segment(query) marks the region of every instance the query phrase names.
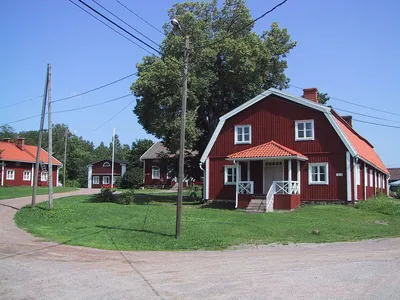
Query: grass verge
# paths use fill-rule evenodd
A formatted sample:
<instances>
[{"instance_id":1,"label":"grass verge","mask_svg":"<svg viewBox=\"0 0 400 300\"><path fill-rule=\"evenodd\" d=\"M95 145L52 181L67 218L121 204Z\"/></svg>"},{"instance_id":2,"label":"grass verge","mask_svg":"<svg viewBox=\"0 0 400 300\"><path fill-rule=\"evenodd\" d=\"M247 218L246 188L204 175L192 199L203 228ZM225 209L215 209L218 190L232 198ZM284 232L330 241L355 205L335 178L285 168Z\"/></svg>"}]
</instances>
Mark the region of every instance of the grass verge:
<instances>
[{"instance_id":1,"label":"grass verge","mask_svg":"<svg viewBox=\"0 0 400 300\"><path fill-rule=\"evenodd\" d=\"M52 211L47 211L47 203L41 203L35 209L23 208L15 216L16 223L22 228L33 234L59 243L115 250L195 250L200 249L215 250L243 244L294 243L313 243L347 241L400 236L400 216L379 213L366 207L357 209L352 206L336 205L319 205L302 207L293 212L283 213L248 214L238 211L201 208L199 204L192 202L184 202L182 222L182 237L177 241L174 237L175 229L176 195L165 196L144 194L137 194L136 205L121 205L110 203L91 203L86 196L80 196L56 199ZM319 229L319 235L312 234L313 229Z\"/></svg>"},{"instance_id":2,"label":"grass verge","mask_svg":"<svg viewBox=\"0 0 400 300\"><path fill-rule=\"evenodd\" d=\"M31 196L32 194L32 187L1 187L0 190L0 200L16 198L20 197ZM78 188L62 187L53 187L53 192L56 193L60 193L73 191L78 190ZM46 187L38 187L37 191L37 195L49 194L48 193L48 188Z\"/></svg>"}]
</instances>

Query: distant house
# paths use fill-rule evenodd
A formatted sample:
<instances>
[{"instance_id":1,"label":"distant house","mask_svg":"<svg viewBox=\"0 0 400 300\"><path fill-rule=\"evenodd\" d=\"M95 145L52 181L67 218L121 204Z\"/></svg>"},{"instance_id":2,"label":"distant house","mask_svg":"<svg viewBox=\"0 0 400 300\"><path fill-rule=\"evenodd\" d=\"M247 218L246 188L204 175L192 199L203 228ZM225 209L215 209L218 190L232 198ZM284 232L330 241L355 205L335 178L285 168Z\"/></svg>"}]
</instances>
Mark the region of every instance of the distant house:
<instances>
[{"instance_id":1,"label":"distant house","mask_svg":"<svg viewBox=\"0 0 400 300\"><path fill-rule=\"evenodd\" d=\"M105 159L103 160L94 162L88 166L88 188L101 188L107 186L111 186L112 170L112 159ZM113 187L115 187L115 183L118 177L122 177L125 174L128 162L124 160L114 160L114 180Z\"/></svg>"},{"instance_id":2,"label":"distant house","mask_svg":"<svg viewBox=\"0 0 400 300\"><path fill-rule=\"evenodd\" d=\"M389 181L390 183L395 181L399 181L400 179L400 168L388 168L388 169L390 173L390 177Z\"/></svg>"},{"instance_id":3,"label":"distant house","mask_svg":"<svg viewBox=\"0 0 400 300\"><path fill-rule=\"evenodd\" d=\"M25 145L25 138L18 138L15 143L8 138L4 138L0 143L0 163L1 169L0 186L33 186L33 180L38 146ZM39 169L38 186L48 186L48 154L45 150L41 149L40 155L40 159L42 163ZM62 163L53 157L53 171L52 169L53 186L57 186L59 181L59 170L62 166Z\"/></svg>"},{"instance_id":4,"label":"distant house","mask_svg":"<svg viewBox=\"0 0 400 300\"><path fill-rule=\"evenodd\" d=\"M264 206L264 211L270 211L274 209L291 209L303 202L335 202L344 203L352 201L364 200L380 192L387 193L389 172L375 151L373 146L353 128L349 117L343 118L334 109L318 103L318 92L316 88L305 89L303 97L298 97L276 89L271 88L222 116L201 158L205 172L204 197L208 200L233 200L236 208L251 208L257 205Z\"/></svg>"}]
</instances>

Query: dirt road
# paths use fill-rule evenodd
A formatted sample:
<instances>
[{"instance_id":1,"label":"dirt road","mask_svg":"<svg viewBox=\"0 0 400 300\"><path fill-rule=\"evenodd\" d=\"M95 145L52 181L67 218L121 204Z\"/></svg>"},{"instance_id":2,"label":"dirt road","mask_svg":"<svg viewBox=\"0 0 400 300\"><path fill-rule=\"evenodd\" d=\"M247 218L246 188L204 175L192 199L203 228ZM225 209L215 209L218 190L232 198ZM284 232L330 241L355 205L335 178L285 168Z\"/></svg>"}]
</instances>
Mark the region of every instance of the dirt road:
<instances>
[{"instance_id":1,"label":"dirt road","mask_svg":"<svg viewBox=\"0 0 400 300\"><path fill-rule=\"evenodd\" d=\"M29 202L29 198L0 201L0 299L177 299L355 299L400 299L400 239L393 239L347 243L323 244L271 245L255 247L239 247L228 251L164 252L130 252L108 251L61 245L40 241L16 227L13 221L13 216L18 209ZM91 194L90 189L67 194ZM57 193L56 197L65 196Z\"/></svg>"}]
</instances>

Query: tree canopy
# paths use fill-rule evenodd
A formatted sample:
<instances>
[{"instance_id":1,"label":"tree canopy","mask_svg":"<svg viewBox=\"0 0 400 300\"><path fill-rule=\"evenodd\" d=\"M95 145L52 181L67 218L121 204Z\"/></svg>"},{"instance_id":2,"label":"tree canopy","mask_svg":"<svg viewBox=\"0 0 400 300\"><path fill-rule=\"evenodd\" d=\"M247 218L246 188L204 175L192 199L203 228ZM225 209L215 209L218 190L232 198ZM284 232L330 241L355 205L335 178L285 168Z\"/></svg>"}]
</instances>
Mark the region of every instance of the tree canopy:
<instances>
[{"instance_id":1,"label":"tree canopy","mask_svg":"<svg viewBox=\"0 0 400 300\"><path fill-rule=\"evenodd\" d=\"M218 0L210 1L177 3L168 12L169 17L178 19L182 27L190 37L190 46L188 83L186 148L195 149L202 153L218 122L219 117L265 90L272 87L283 89L288 87L289 80L284 73L288 65L286 59L287 55L297 44L291 39L287 29L281 29L276 22L260 34L253 32L253 25L246 26L253 21L244 0L227 0L219 7ZM170 23L165 23L164 30L166 35L161 48L161 58L153 56L145 56L141 63L137 64L138 78L130 87L137 99L137 104L134 110L139 122L147 132L162 140L171 151L178 150L181 111L182 51L185 38L171 27Z\"/></svg>"}]
</instances>

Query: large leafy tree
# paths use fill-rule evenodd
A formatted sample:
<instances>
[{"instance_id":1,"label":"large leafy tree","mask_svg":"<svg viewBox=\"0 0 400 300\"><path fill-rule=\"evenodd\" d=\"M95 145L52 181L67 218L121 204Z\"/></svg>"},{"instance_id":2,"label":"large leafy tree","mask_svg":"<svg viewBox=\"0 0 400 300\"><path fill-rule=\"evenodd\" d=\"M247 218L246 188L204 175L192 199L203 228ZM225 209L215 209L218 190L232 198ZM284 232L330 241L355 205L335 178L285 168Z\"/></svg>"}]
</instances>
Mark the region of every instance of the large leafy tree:
<instances>
[{"instance_id":1,"label":"large leafy tree","mask_svg":"<svg viewBox=\"0 0 400 300\"><path fill-rule=\"evenodd\" d=\"M220 116L224 114L263 91L271 87L282 89L287 88L289 81L284 72L287 67L286 55L296 46L296 42L292 41L286 29L281 29L276 22L260 34L252 32L251 15L243 0L226 0L219 8L217 0L209 2L187 2L174 5L168 12L169 18L177 18L186 32L190 35L190 58L188 84L186 147L203 151L217 124ZM138 78L130 88L138 99L134 111L145 130L163 140L172 152L178 150L181 107L182 53L184 38L167 23L164 27L166 37L161 46L161 58L146 55L138 66Z\"/></svg>"},{"instance_id":2,"label":"large leafy tree","mask_svg":"<svg viewBox=\"0 0 400 300\"><path fill-rule=\"evenodd\" d=\"M129 168L140 167L141 167L140 157L153 145L153 141L152 141L148 139L138 139L131 143L133 144L132 145L131 150L128 156L129 166Z\"/></svg>"}]
</instances>

